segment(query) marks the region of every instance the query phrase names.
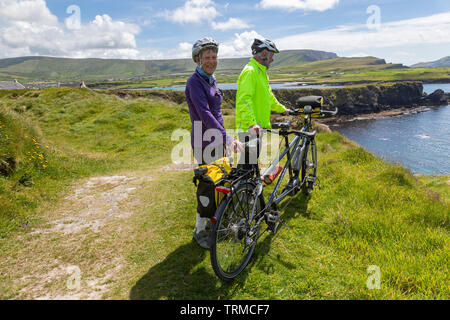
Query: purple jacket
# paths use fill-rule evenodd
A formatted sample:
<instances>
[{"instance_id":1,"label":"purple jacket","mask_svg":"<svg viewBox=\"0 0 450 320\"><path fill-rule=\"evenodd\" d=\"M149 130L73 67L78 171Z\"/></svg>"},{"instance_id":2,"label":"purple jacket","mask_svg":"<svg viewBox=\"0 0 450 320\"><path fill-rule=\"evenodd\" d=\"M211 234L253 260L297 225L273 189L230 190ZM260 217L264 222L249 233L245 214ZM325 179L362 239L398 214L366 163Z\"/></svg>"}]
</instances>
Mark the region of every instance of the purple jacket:
<instances>
[{"instance_id":1,"label":"purple jacket","mask_svg":"<svg viewBox=\"0 0 450 320\"><path fill-rule=\"evenodd\" d=\"M204 150L206 146L215 142L213 137L212 141L203 141L203 136L206 130L213 128L217 129L221 132L223 141L219 142L221 144L227 144L232 142L233 138L225 132L223 119L221 111L221 105L223 98L222 92L218 89L216 80L211 85L206 77L203 76L196 70L192 76L188 79L185 90L186 98L189 109L191 121L191 144L194 149L200 147ZM199 128L201 123L201 130L195 130L195 126L194 122L197 122L196 126Z\"/></svg>"}]
</instances>

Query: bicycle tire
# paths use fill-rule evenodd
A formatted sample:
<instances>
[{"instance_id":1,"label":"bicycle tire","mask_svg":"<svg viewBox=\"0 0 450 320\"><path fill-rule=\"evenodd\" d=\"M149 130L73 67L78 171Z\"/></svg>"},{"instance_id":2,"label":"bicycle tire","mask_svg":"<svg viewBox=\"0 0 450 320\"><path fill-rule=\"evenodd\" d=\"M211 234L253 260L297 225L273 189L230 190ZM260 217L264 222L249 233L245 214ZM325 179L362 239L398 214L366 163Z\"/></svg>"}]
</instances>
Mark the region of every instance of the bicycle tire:
<instances>
[{"instance_id":1,"label":"bicycle tire","mask_svg":"<svg viewBox=\"0 0 450 320\"><path fill-rule=\"evenodd\" d=\"M312 140L305 148L302 161L301 175L302 187L302 192L306 195L310 195L314 187L314 182L317 176L317 149L316 145L315 140Z\"/></svg>"},{"instance_id":2,"label":"bicycle tire","mask_svg":"<svg viewBox=\"0 0 450 320\"><path fill-rule=\"evenodd\" d=\"M250 214L248 210L253 204L254 191L256 187L253 183L243 182L236 189L231 196L229 196L221 202L216 212L216 221L211 232L210 243L210 255L212 267L216 275L223 281L231 281L243 271L252 257L260 230L260 225L253 236L253 242L246 247L245 241L248 237L249 223L248 219ZM243 194L249 200L246 206L239 206L239 196ZM261 210L263 207L263 200L259 196L256 200L257 207L256 210ZM227 258L231 255L228 251L232 245L234 248L230 263L227 265L223 258ZM233 259L238 252L237 259Z\"/></svg>"}]
</instances>

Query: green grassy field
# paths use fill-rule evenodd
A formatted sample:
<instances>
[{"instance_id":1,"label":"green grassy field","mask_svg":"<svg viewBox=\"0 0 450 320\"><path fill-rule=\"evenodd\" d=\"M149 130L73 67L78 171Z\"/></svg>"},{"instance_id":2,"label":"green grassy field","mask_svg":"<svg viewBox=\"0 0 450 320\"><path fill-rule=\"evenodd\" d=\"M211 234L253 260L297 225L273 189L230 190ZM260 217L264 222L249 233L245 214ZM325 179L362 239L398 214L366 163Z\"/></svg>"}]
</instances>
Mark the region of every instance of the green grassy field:
<instances>
[{"instance_id":1,"label":"green grassy field","mask_svg":"<svg viewBox=\"0 0 450 320\"><path fill-rule=\"evenodd\" d=\"M124 99L86 89L51 88L42 90L0 91L0 160L14 159L14 169L6 176L0 175L0 299L48 297L59 297L76 292L72 297L87 298L82 294L92 289L94 280L101 284L100 297L111 299L447 299L450 295L448 265L450 249L449 232L448 177L416 177L403 168L384 162L337 133L318 133L320 191L315 189L311 197L297 195L282 213L287 225L275 236L267 234L259 241L252 262L233 283L223 284L216 278L210 264L209 253L199 248L192 240L196 207L191 170L170 170L170 151L177 142L170 139L173 130L178 128L191 129L186 103L179 105L160 99ZM49 221L81 211L81 201L67 202L67 195L76 194L88 177L122 175L130 177L150 177L138 184L132 198L119 205L134 214L107 223L94 232L88 227L77 233L50 232ZM82 271L81 289L77 291L66 287L67 273L56 276L59 267L77 265ZM373 276L366 271L376 265L380 271L380 289L369 289L367 284ZM233 128L234 115L225 115L226 127Z\"/></svg>"}]
</instances>

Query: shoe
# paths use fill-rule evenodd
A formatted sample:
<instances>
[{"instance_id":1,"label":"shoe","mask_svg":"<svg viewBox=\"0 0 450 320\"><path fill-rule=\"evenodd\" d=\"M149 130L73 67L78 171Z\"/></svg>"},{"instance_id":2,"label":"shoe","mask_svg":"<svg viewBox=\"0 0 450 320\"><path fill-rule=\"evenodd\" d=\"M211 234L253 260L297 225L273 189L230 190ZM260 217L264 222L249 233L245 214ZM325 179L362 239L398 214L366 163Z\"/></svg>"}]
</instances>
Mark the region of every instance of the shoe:
<instances>
[{"instance_id":1,"label":"shoe","mask_svg":"<svg viewBox=\"0 0 450 320\"><path fill-rule=\"evenodd\" d=\"M208 250L210 249L209 242L209 235L207 231L206 230L202 230L198 232L197 232L196 228L194 231L193 238L202 249Z\"/></svg>"},{"instance_id":2,"label":"shoe","mask_svg":"<svg viewBox=\"0 0 450 320\"><path fill-rule=\"evenodd\" d=\"M211 221L209 218L206 223L206 225L205 229L207 232L211 232L212 230L212 226L213 226Z\"/></svg>"}]
</instances>

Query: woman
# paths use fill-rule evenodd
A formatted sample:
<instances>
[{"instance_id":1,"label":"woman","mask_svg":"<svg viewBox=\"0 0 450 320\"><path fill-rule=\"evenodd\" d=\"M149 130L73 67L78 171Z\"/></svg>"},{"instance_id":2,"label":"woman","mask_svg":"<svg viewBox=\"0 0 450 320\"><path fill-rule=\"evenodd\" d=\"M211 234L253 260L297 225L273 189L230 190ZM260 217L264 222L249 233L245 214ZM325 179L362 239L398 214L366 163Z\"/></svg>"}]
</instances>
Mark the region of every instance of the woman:
<instances>
[{"instance_id":1,"label":"woman","mask_svg":"<svg viewBox=\"0 0 450 320\"><path fill-rule=\"evenodd\" d=\"M191 120L192 127L191 132L191 143L194 153L194 157L199 165L210 163L223 157L225 153L225 148L232 150L235 152L244 150L242 144L226 133L223 118L221 112L221 105L223 98L222 94L218 87L214 75L218 62L218 52L219 44L211 38L202 38L194 43L192 50L192 57L197 66L193 75L188 79L185 92ZM203 249L209 249L208 241L208 234L205 229L206 223L208 219L203 217L197 212L196 225L193 238Z\"/></svg>"}]
</instances>

